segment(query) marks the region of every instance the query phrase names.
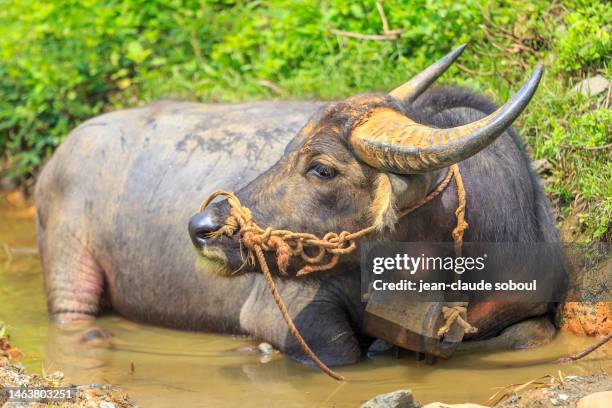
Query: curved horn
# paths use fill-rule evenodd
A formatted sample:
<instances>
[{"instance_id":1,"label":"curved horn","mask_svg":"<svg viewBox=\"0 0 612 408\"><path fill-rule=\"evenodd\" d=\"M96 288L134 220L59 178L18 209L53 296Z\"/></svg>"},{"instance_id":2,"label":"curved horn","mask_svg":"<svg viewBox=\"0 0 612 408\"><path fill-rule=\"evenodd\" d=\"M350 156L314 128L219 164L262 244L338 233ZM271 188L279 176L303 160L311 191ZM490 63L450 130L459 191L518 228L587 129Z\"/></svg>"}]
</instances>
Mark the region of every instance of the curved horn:
<instances>
[{"instance_id":1,"label":"curved horn","mask_svg":"<svg viewBox=\"0 0 612 408\"><path fill-rule=\"evenodd\" d=\"M380 108L372 111L354 125L350 138L350 143L357 157L373 167L396 173L407 174L421 173L443 168L466 159L484 149L508 128L528 104L537 88L543 71L542 67L537 67L523 87L503 106L491 114L477 121L457 127L445 129L434 128L419 124L391 108Z\"/></svg>"},{"instance_id":2,"label":"curved horn","mask_svg":"<svg viewBox=\"0 0 612 408\"><path fill-rule=\"evenodd\" d=\"M439 60L422 71L409 81L391 91L389 94L395 98L403 102L412 102L420 95L435 81L444 73L461 54L468 44L464 44L449 53Z\"/></svg>"}]
</instances>

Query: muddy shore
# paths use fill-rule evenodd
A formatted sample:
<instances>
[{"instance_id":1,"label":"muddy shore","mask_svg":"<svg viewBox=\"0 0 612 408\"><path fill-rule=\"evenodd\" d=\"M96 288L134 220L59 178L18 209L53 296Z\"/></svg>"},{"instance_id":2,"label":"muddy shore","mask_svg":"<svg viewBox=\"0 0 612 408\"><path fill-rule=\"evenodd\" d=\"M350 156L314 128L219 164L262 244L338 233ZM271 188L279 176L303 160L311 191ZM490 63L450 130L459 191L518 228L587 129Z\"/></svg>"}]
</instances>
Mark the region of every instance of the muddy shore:
<instances>
[{"instance_id":1,"label":"muddy shore","mask_svg":"<svg viewBox=\"0 0 612 408\"><path fill-rule=\"evenodd\" d=\"M6 387L50 388L67 387L77 389L76 398L68 402L62 402L60 406L68 408L76 407L83 408L124 408L137 407L136 403L118 387L113 385L92 384L88 385L76 385L65 382L63 373L58 371L42 375L28 374L23 366L19 362L23 355L20 350L12 346L8 338L3 336L3 326L0 321L0 408L24 407L24 403L16 402L7 402L9 395ZM32 407L49 407L47 403L37 402L26 405Z\"/></svg>"},{"instance_id":2,"label":"muddy shore","mask_svg":"<svg viewBox=\"0 0 612 408\"><path fill-rule=\"evenodd\" d=\"M407 389L379 395L361 405L361 408L484 408L488 407L501 408L528 408L532 407L545 408L565 407L576 408L595 408L608 407L612 394L612 378L604 372L586 376L569 375L564 377L560 370L556 376L546 376L523 383L510 385L500 390L495 394L483 405L472 403L446 404L441 402L435 402L424 405L419 403L412 394L411 390Z\"/></svg>"},{"instance_id":3,"label":"muddy shore","mask_svg":"<svg viewBox=\"0 0 612 408\"><path fill-rule=\"evenodd\" d=\"M598 407L592 402L587 404L583 398L590 395L607 391L612 391L612 378L606 373L601 373L588 376L559 376L539 379L530 385L526 385L524 389L518 391L509 389L503 400L494 406L500 408L529 407L576 407L581 399L580 408ZM599 401L609 403L612 395L607 395L606 400L597 399ZM596 400L592 396L589 400Z\"/></svg>"}]
</instances>

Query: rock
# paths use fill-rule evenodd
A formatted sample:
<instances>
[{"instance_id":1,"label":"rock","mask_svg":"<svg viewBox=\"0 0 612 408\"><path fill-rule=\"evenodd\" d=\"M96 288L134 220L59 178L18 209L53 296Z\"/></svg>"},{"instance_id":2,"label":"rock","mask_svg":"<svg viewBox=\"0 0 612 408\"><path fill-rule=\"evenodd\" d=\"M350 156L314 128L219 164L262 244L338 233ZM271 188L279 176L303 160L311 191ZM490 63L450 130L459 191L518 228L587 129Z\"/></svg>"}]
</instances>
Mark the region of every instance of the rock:
<instances>
[{"instance_id":1,"label":"rock","mask_svg":"<svg viewBox=\"0 0 612 408\"><path fill-rule=\"evenodd\" d=\"M395 346L392 344L380 339L377 339L368 347L367 354L368 357L371 357L388 352L394 348Z\"/></svg>"},{"instance_id":2,"label":"rock","mask_svg":"<svg viewBox=\"0 0 612 408\"><path fill-rule=\"evenodd\" d=\"M541 159L533 161L533 167L535 171L539 174L543 174L548 173L552 170L553 167L551 163L546 159Z\"/></svg>"},{"instance_id":3,"label":"rock","mask_svg":"<svg viewBox=\"0 0 612 408\"><path fill-rule=\"evenodd\" d=\"M64 375L63 373L59 371L56 371L46 376L46 379L50 381L58 382L64 379Z\"/></svg>"},{"instance_id":4,"label":"rock","mask_svg":"<svg viewBox=\"0 0 612 408\"><path fill-rule=\"evenodd\" d=\"M588 78L580 82L574 86L573 91L588 96L595 96L607 90L611 85L610 81L600 75L596 75L596 76Z\"/></svg>"},{"instance_id":5,"label":"rock","mask_svg":"<svg viewBox=\"0 0 612 408\"><path fill-rule=\"evenodd\" d=\"M612 399L612 391L605 391L601 392L597 392L586 396L580 399L577 404L577 408L602 408L609 407Z\"/></svg>"},{"instance_id":6,"label":"rock","mask_svg":"<svg viewBox=\"0 0 612 408\"><path fill-rule=\"evenodd\" d=\"M266 355L268 355L274 352L274 350L273 346L266 342L263 342L259 344L258 348L261 354Z\"/></svg>"},{"instance_id":7,"label":"rock","mask_svg":"<svg viewBox=\"0 0 612 408\"><path fill-rule=\"evenodd\" d=\"M454 404L447 404L439 402L435 402L426 405L421 408L486 408L488 407L482 405L470 403Z\"/></svg>"},{"instance_id":8,"label":"rock","mask_svg":"<svg viewBox=\"0 0 612 408\"><path fill-rule=\"evenodd\" d=\"M400 390L379 395L361 405L361 408L416 408L419 406L414 401L411 390Z\"/></svg>"},{"instance_id":9,"label":"rock","mask_svg":"<svg viewBox=\"0 0 612 408\"><path fill-rule=\"evenodd\" d=\"M574 86L573 91L577 93L581 93L586 96L595 96L605 91L610 87L611 83L607 79L600 75L596 75L596 76L588 78L580 82Z\"/></svg>"},{"instance_id":10,"label":"rock","mask_svg":"<svg viewBox=\"0 0 612 408\"><path fill-rule=\"evenodd\" d=\"M113 403L105 401L101 401L99 407L102 408L115 408L115 405Z\"/></svg>"}]
</instances>

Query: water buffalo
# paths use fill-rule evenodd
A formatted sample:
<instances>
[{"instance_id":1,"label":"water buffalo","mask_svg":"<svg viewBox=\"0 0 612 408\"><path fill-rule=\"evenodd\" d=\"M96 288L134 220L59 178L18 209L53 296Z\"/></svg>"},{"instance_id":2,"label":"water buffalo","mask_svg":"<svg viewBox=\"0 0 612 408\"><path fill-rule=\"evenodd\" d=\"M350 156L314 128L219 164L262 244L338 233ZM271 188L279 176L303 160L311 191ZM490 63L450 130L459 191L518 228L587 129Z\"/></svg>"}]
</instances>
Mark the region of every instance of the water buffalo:
<instances>
[{"instance_id":1,"label":"water buffalo","mask_svg":"<svg viewBox=\"0 0 612 408\"><path fill-rule=\"evenodd\" d=\"M266 102L235 104L207 104L161 101L144 107L105 114L79 125L56 151L40 175L35 191L39 243L50 317L60 322L92 318L109 308L130 319L177 328L252 335L269 342L299 361L306 359L289 334L261 275L244 267L238 275L232 272L244 265L238 240L227 237L211 242L209 234L221 227L228 213L227 202L215 203L203 213L193 215L198 203L215 189L234 191L260 225L323 234L328 231L356 230L375 223L379 240L450 241L457 199L453 185L430 203L398 222L395 210L409 206L429 193L451 164L459 163L469 198L467 241L557 242L557 238L548 203L511 123L525 108L537 86L541 72L537 70L522 89L500 110L483 97L457 88L428 88L461 53L459 48L389 95L360 95L337 103L293 102ZM345 257L333 272L301 278L276 278L278 286L292 316L307 342L323 361L334 366L359 361L365 341L357 253ZM526 304L491 302L470 304L468 319L481 330L470 338L490 338L516 322L547 313L549 306L546 302Z\"/></svg>"}]
</instances>

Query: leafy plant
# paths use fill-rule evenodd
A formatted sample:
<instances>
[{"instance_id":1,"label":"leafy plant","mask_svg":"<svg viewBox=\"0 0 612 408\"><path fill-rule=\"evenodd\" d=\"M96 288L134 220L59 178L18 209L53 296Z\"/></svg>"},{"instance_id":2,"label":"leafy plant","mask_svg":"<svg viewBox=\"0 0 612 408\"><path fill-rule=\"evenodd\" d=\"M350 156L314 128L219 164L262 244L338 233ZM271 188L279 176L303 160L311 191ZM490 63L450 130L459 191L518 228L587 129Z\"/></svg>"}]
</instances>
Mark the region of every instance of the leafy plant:
<instances>
[{"instance_id":1,"label":"leafy plant","mask_svg":"<svg viewBox=\"0 0 612 408\"><path fill-rule=\"evenodd\" d=\"M578 214L585 237L610 240L611 189L609 151L611 121L608 95L587 98L572 92L572 87L582 79L598 73L610 78L612 8L603 1L571 0L563 3L546 1L430 0L385 0L383 4L389 30L403 30L399 39L376 41L346 36L347 32L363 36L384 34L382 20L374 0L297 0L243 1L221 0L58 0L46 1L0 0L0 154L11 178L28 187L42 164L75 125L102 112L144 104L164 96L201 101L231 101L273 98L298 98L339 99L356 93L387 90L404 81L458 44L469 42L471 47L443 80L477 89L503 101L522 83L536 64L544 63L548 69L543 84L529 108L518 123L535 159L547 159L555 170L546 183L548 193L559 208L560 221L571 214Z\"/></svg>"}]
</instances>

